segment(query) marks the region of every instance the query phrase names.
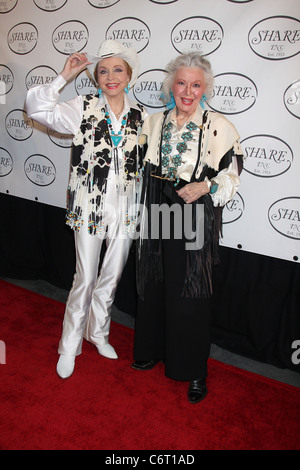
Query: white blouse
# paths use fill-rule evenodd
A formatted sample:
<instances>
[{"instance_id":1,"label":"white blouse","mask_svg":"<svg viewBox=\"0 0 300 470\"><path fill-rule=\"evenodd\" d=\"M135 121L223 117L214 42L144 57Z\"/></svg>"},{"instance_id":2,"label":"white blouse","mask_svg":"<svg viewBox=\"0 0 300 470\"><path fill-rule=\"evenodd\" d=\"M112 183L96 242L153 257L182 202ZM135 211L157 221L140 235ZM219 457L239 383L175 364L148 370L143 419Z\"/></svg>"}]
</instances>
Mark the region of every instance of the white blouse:
<instances>
[{"instance_id":1,"label":"white blouse","mask_svg":"<svg viewBox=\"0 0 300 470\"><path fill-rule=\"evenodd\" d=\"M79 128L82 120L83 110L83 100L81 95L64 102L58 102L60 89L67 83L62 76L58 75L50 84L42 85L29 89L26 99L26 110L29 117L43 125L57 132L62 133L75 135ZM118 120L111 110L104 94L102 94L98 101L97 106L102 106L106 105L110 114L114 131L118 133L120 129L123 115L127 113L131 107L139 109L136 104L130 101L126 95L124 95L124 109L120 118Z\"/></svg>"},{"instance_id":2,"label":"white blouse","mask_svg":"<svg viewBox=\"0 0 300 470\"><path fill-rule=\"evenodd\" d=\"M58 102L59 98L59 92L65 85L67 81L59 74L50 84L42 85L29 89L26 99L26 110L29 117L43 125L59 133L75 135L81 124L83 113L83 100L81 95L64 102ZM139 109L135 103L130 101L126 95L124 95L124 109L119 119L114 115L103 93L98 101L97 106L106 106L109 113L113 129L116 135L120 131L124 114L127 114L131 108ZM121 169L122 161L122 154L120 145L117 146L118 151L119 167ZM114 159L112 159L111 168L113 168ZM147 117L147 112L143 115Z\"/></svg>"},{"instance_id":3,"label":"white blouse","mask_svg":"<svg viewBox=\"0 0 300 470\"><path fill-rule=\"evenodd\" d=\"M83 97L80 95L68 101L59 102L59 93L61 89L66 83L65 79L59 74L50 84L42 85L29 89L26 99L26 110L29 117L43 125L59 133L76 135L81 125L83 114ZM109 171L107 178L107 188L105 198L105 202L115 207L119 206L118 192L116 190L118 179L117 173L123 168L123 160L122 141L116 146L113 152L117 152L118 170L115 167L115 158L111 159ZM105 106L110 116L112 126L116 135L121 129L123 116L129 112L131 107L139 110L137 104L133 102L124 94L124 108L119 120L112 111L106 99L104 93L99 98L96 107ZM145 109L143 114L146 118L148 114Z\"/></svg>"},{"instance_id":4,"label":"white blouse","mask_svg":"<svg viewBox=\"0 0 300 470\"><path fill-rule=\"evenodd\" d=\"M188 132L192 134L193 138L187 141L187 150L182 155L182 164L177 169L177 177L188 182L190 181L195 167L198 153L198 140L199 132L198 130L192 131L187 128L188 125L191 121L200 127L202 124L202 111L199 106L196 111L182 127L177 127L176 112L175 107L171 112L165 124L172 123L171 133L171 137L168 142L172 148L170 155L172 157L179 154L176 148L178 143L183 142L182 135ZM240 184L240 180L238 170L237 158L233 156L229 167L220 171L213 179L218 185L217 191L213 194L211 194L214 206L223 206L233 198L237 191ZM211 183L206 177L205 179L210 189ZM162 169L162 173L166 173L167 169Z\"/></svg>"}]
</instances>

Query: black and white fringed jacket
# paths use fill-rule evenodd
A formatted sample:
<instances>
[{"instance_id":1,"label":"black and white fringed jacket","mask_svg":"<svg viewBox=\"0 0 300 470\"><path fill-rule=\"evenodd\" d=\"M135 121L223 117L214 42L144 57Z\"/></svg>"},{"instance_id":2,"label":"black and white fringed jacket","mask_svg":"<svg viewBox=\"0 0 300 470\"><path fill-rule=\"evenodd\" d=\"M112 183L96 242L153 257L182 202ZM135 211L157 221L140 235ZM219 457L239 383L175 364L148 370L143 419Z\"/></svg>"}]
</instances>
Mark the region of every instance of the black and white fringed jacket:
<instances>
[{"instance_id":1,"label":"black and white fringed jacket","mask_svg":"<svg viewBox=\"0 0 300 470\"><path fill-rule=\"evenodd\" d=\"M86 196L88 196L88 226L90 234L101 234L103 229L102 220L105 209L105 199L107 179L112 161L116 152L112 143L107 122L105 118L105 107L97 105L99 98L93 95L85 95L83 99L83 115L81 125L73 141L70 177L68 189L67 212L67 224L75 230L79 230L82 224L83 206L86 202ZM127 232L135 229L136 214L131 212L138 202L141 166L143 157L142 148L138 143L139 136L142 128L144 111L142 106L138 105L129 109L124 136L121 145L123 156L123 166L118 172L118 189L124 208L124 226Z\"/></svg>"},{"instance_id":2,"label":"black and white fringed jacket","mask_svg":"<svg viewBox=\"0 0 300 470\"><path fill-rule=\"evenodd\" d=\"M171 111L166 111L149 116L143 125L141 141L146 141L148 146L145 158L143 185L141 200L141 206L147 207L145 213L148 220L141 219L139 227L141 234L137 249L137 281L138 293L142 298L147 280L151 278L160 282L163 278L163 268L161 264L160 245L159 240L151 240L151 237L143 237L141 225L151 226L151 217L150 204L160 204L160 196L165 184L162 179L153 177L151 175L162 175L161 160L162 135L164 126L170 119ZM214 178L217 180L219 172L227 169L235 156L238 170L237 179L242 169L243 163L243 153L239 141L239 136L233 124L221 114L209 111L201 112L200 107L196 114L199 121L198 141L194 170L191 177L190 182L200 182ZM185 280L182 289L182 296L193 298L209 297L212 293L212 268L218 261L218 246L221 227L222 207L214 207L212 195L206 194L193 203L193 226L195 228L196 204L204 204L204 212L205 235L203 247L199 249L186 251L187 263Z\"/></svg>"}]
</instances>

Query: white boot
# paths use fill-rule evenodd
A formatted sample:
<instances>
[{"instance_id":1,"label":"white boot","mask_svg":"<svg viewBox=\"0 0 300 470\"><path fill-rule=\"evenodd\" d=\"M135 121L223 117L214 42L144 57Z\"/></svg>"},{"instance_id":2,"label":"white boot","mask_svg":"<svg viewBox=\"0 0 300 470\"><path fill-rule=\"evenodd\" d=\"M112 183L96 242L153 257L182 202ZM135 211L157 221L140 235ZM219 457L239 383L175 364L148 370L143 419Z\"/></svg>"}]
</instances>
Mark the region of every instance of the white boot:
<instances>
[{"instance_id":1,"label":"white boot","mask_svg":"<svg viewBox=\"0 0 300 470\"><path fill-rule=\"evenodd\" d=\"M57 373L61 378L65 379L71 376L74 370L75 362L75 356L72 356L60 355L57 365Z\"/></svg>"},{"instance_id":2,"label":"white boot","mask_svg":"<svg viewBox=\"0 0 300 470\"><path fill-rule=\"evenodd\" d=\"M105 344L101 345L97 345L97 347L99 354L110 359L117 359L118 357L118 356L114 348L109 344Z\"/></svg>"}]
</instances>

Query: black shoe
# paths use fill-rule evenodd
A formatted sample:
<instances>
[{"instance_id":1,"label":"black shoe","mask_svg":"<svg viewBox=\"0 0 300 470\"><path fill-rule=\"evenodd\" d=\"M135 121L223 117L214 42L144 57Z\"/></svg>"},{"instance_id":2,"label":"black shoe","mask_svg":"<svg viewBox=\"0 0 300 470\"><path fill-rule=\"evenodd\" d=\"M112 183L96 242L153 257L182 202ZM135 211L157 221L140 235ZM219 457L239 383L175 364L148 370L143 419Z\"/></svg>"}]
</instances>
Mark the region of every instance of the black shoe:
<instances>
[{"instance_id":1,"label":"black shoe","mask_svg":"<svg viewBox=\"0 0 300 470\"><path fill-rule=\"evenodd\" d=\"M144 360L142 361L136 361L133 363L131 367L137 370L150 370L161 360Z\"/></svg>"},{"instance_id":2,"label":"black shoe","mask_svg":"<svg viewBox=\"0 0 300 470\"><path fill-rule=\"evenodd\" d=\"M199 402L204 399L207 394L207 389L205 379L197 379L191 381L189 386L188 393L188 398L189 402L195 404Z\"/></svg>"}]
</instances>

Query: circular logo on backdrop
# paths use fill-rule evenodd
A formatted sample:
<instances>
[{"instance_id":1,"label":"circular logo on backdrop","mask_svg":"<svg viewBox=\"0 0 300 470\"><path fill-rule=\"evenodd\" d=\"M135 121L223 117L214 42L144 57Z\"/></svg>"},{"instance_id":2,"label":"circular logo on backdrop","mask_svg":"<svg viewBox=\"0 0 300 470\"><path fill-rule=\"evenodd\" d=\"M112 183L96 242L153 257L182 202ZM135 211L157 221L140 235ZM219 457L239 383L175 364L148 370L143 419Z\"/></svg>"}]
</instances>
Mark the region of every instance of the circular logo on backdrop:
<instances>
[{"instance_id":1,"label":"circular logo on backdrop","mask_svg":"<svg viewBox=\"0 0 300 470\"><path fill-rule=\"evenodd\" d=\"M9 152L5 149L1 147L0 148L0 177L2 177L6 176L12 171L13 167L13 160Z\"/></svg>"},{"instance_id":2,"label":"circular logo on backdrop","mask_svg":"<svg viewBox=\"0 0 300 470\"><path fill-rule=\"evenodd\" d=\"M111 24L108 28L105 35L105 40L116 40L123 44L124 46L129 47L133 47L138 53L145 49L148 45L150 40L151 33L149 28L144 22L139 19L132 17L126 17L118 20Z\"/></svg>"},{"instance_id":3,"label":"circular logo on backdrop","mask_svg":"<svg viewBox=\"0 0 300 470\"><path fill-rule=\"evenodd\" d=\"M239 219L242 215L244 211L245 204L243 199L239 193L236 193L232 200L227 203L224 208L222 214L222 224L226 224L234 222Z\"/></svg>"},{"instance_id":4,"label":"circular logo on backdrop","mask_svg":"<svg viewBox=\"0 0 300 470\"><path fill-rule=\"evenodd\" d=\"M298 118L300 118L300 80L297 80L297 81L293 83L285 90L284 95L284 103L287 110L294 116Z\"/></svg>"},{"instance_id":5,"label":"circular logo on backdrop","mask_svg":"<svg viewBox=\"0 0 300 470\"><path fill-rule=\"evenodd\" d=\"M11 28L8 34L7 40L9 48L14 52L18 54L26 54L32 51L36 47L38 38L38 30L33 24L24 22L25 23L20 23Z\"/></svg>"},{"instance_id":6,"label":"circular logo on backdrop","mask_svg":"<svg viewBox=\"0 0 300 470\"><path fill-rule=\"evenodd\" d=\"M149 0L153 3L160 4L168 4L177 2L179 0Z\"/></svg>"},{"instance_id":7,"label":"circular logo on backdrop","mask_svg":"<svg viewBox=\"0 0 300 470\"><path fill-rule=\"evenodd\" d=\"M293 153L289 145L279 138L269 135L256 135L247 138L241 141L246 157L244 165L244 170L255 176L262 177L275 177L281 175L287 171L288 171L292 164L293 160Z\"/></svg>"},{"instance_id":8,"label":"circular logo on backdrop","mask_svg":"<svg viewBox=\"0 0 300 470\"><path fill-rule=\"evenodd\" d=\"M72 146L73 138L70 134L62 134L48 128L47 127L47 132L50 139L54 144L62 148L69 148Z\"/></svg>"},{"instance_id":9,"label":"circular logo on backdrop","mask_svg":"<svg viewBox=\"0 0 300 470\"><path fill-rule=\"evenodd\" d=\"M173 29L171 33L171 41L174 48L180 53L193 52L197 52L203 55L208 55L216 51L222 43L224 34L221 25L211 18L203 17L190 17L179 22Z\"/></svg>"},{"instance_id":10,"label":"circular logo on backdrop","mask_svg":"<svg viewBox=\"0 0 300 470\"><path fill-rule=\"evenodd\" d=\"M36 6L42 10L45 11L54 11L58 10L64 6L67 2L67 0L33 0Z\"/></svg>"},{"instance_id":11,"label":"circular logo on backdrop","mask_svg":"<svg viewBox=\"0 0 300 470\"><path fill-rule=\"evenodd\" d=\"M9 135L14 139L20 141L27 140L32 135L33 131L33 120L29 118L24 110L20 109L15 109L8 113L6 117L5 122L6 129Z\"/></svg>"},{"instance_id":12,"label":"circular logo on backdrop","mask_svg":"<svg viewBox=\"0 0 300 470\"><path fill-rule=\"evenodd\" d=\"M148 107L155 108L161 108L165 106L160 99L161 93L162 84L165 77L165 72L160 69L154 69L145 72L138 77L137 81L134 86L133 91L134 97L142 104Z\"/></svg>"},{"instance_id":13,"label":"circular logo on backdrop","mask_svg":"<svg viewBox=\"0 0 300 470\"><path fill-rule=\"evenodd\" d=\"M121 0L88 0L88 3L92 6L96 8L107 8L112 6L119 2Z\"/></svg>"},{"instance_id":14,"label":"circular logo on backdrop","mask_svg":"<svg viewBox=\"0 0 300 470\"><path fill-rule=\"evenodd\" d=\"M295 240L300 240L300 197L287 197L274 202L270 207L268 213L268 218L270 223L274 229L282 235Z\"/></svg>"},{"instance_id":15,"label":"circular logo on backdrop","mask_svg":"<svg viewBox=\"0 0 300 470\"><path fill-rule=\"evenodd\" d=\"M14 80L14 76L12 72L6 65L0 64L0 79L1 85L0 92L0 96L7 94L13 88Z\"/></svg>"},{"instance_id":16,"label":"circular logo on backdrop","mask_svg":"<svg viewBox=\"0 0 300 470\"><path fill-rule=\"evenodd\" d=\"M8 0L0 2L0 13L5 13L9 12L14 9L18 2L18 0Z\"/></svg>"},{"instance_id":17,"label":"circular logo on backdrop","mask_svg":"<svg viewBox=\"0 0 300 470\"><path fill-rule=\"evenodd\" d=\"M52 68L48 66L44 66L42 65L34 68L28 72L25 79L25 83L27 90L38 85L48 84L52 82L56 77L57 76L57 72Z\"/></svg>"},{"instance_id":18,"label":"circular logo on backdrop","mask_svg":"<svg viewBox=\"0 0 300 470\"><path fill-rule=\"evenodd\" d=\"M83 71L79 74L78 74L75 80L75 88L78 95L82 95L95 94L97 93L97 88L96 88L93 80L87 75L86 71Z\"/></svg>"},{"instance_id":19,"label":"circular logo on backdrop","mask_svg":"<svg viewBox=\"0 0 300 470\"><path fill-rule=\"evenodd\" d=\"M51 160L47 157L43 155L39 154L34 154L27 158L24 164L24 170L27 177L31 182L39 186L48 186L52 184L55 180L56 176L56 170L54 165Z\"/></svg>"},{"instance_id":20,"label":"circular logo on backdrop","mask_svg":"<svg viewBox=\"0 0 300 470\"><path fill-rule=\"evenodd\" d=\"M271 60L280 60L292 57L299 53L299 42L300 36L299 25L300 21L298 19L286 16L274 16L262 20L255 24L250 30L248 36L248 42L250 47L255 54L263 58Z\"/></svg>"},{"instance_id":21,"label":"circular logo on backdrop","mask_svg":"<svg viewBox=\"0 0 300 470\"><path fill-rule=\"evenodd\" d=\"M73 53L78 52L85 48L85 47L88 42L89 35L88 30L84 23L76 20L72 21L72 20L63 23L57 27L54 31L52 35L52 42L55 49L60 53L68 55Z\"/></svg>"},{"instance_id":22,"label":"circular logo on backdrop","mask_svg":"<svg viewBox=\"0 0 300 470\"><path fill-rule=\"evenodd\" d=\"M255 83L249 78L247 76L236 73L224 73L215 76L214 89L212 98L207 105L214 110L222 113L223 114L237 114L248 110L255 104L258 93Z\"/></svg>"}]
</instances>

